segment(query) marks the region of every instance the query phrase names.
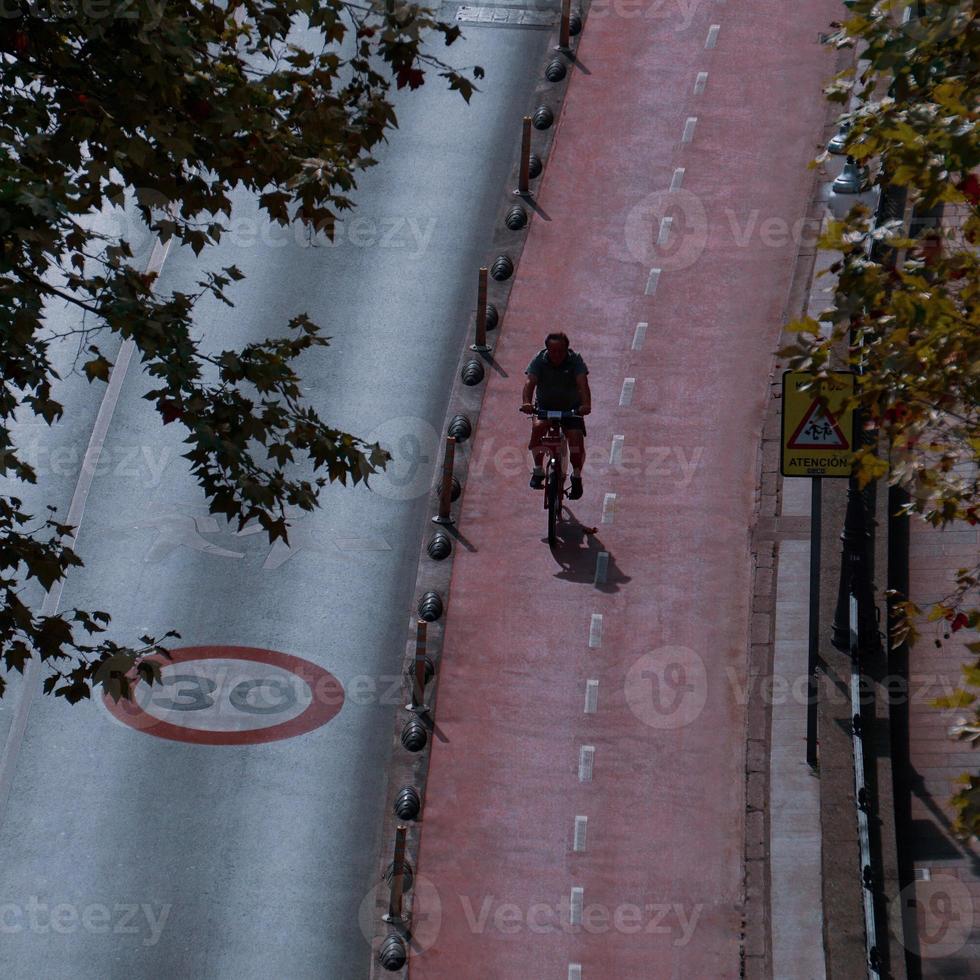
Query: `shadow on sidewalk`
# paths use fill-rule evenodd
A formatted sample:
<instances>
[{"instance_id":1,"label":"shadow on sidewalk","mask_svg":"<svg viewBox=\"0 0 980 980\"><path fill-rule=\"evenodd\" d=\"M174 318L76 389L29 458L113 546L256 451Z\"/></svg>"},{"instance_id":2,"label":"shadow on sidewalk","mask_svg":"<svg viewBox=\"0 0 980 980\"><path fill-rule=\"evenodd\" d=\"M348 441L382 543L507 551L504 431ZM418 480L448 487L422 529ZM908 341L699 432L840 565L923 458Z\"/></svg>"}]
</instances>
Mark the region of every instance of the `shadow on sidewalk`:
<instances>
[{"instance_id":1,"label":"shadow on sidewalk","mask_svg":"<svg viewBox=\"0 0 980 980\"><path fill-rule=\"evenodd\" d=\"M617 564L613 555L595 533L587 533L586 527L577 521L573 520L559 525L558 544L552 550L552 554L561 569L554 577L565 581L595 584L597 561L600 552L606 552L608 559L605 582L594 586L599 591L609 593L618 592L620 587L631 581L631 577L624 574Z\"/></svg>"},{"instance_id":2,"label":"shadow on sidewalk","mask_svg":"<svg viewBox=\"0 0 980 980\"><path fill-rule=\"evenodd\" d=\"M932 821L921 819L913 821L914 850L916 859L922 861L947 861L962 857L971 863L974 875L980 875L980 856L971 848L958 839L953 832L951 821L926 787L924 776L913 767L909 766L908 781L910 790L923 804L933 817Z\"/></svg>"}]
</instances>

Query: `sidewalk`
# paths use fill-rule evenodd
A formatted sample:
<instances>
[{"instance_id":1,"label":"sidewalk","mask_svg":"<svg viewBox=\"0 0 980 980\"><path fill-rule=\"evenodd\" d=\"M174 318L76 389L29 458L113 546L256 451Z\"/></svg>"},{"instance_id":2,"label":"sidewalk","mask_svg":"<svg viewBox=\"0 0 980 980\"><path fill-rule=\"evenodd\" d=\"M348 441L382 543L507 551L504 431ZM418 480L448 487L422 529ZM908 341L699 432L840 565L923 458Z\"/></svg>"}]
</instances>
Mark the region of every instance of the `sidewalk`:
<instances>
[{"instance_id":1,"label":"sidewalk","mask_svg":"<svg viewBox=\"0 0 980 980\"><path fill-rule=\"evenodd\" d=\"M975 659L965 646L976 638L975 632L966 630L950 634L937 649L935 642L948 624L920 624L921 637L909 653L909 771L911 840L907 841L915 881L903 893L909 948L918 954L922 977L980 977L980 847L974 842L962 842L952 832L954 813L948 801L958 788L955 779L965 772L976 773L979 757L968 743L950 739L950 729L967 711L934 708L931 703L937 697L948 695L962 683L961 667ZM947 596L955 587L956 569L974 566L980 553L980 529L959 523L939 531L915 517L909 523L909 597L924 610ZM966 208L946 207L942 224L955 230L960 226Z\"/></svg>"},{"instance_id":2,"label":"sidewalk","mask_svg":"<svg viewBox=\"0 0 980 980\"><path fill-rule=\"evenodd\" d=\"M953 635L937 650L933 628L923 624L921 637L910 652L910 726L912 847L917 945L924 977L980 977L980 846L960 841L950 832L954 815L948 801L957 788L953 781L964 772L976 772L978 755L967 743L950 740L948 730L964 712L937 709L929 703L935 698L949 693L961 683L960 667L974 659L964 645L976 637L966 631ZM923 609L945 597L953 588L956 568L971 566L980 552L980 531L974 527L956 525L941 531L913 519L910 538L910 596Z\"/></svg>"},{"instance_id":3,"label":"sidewalk","mask_svg":"<svg viewBox=\"0 0 980 980\"><path fill-rule=\"evenodd\" d=\"M805 215L813 177L807 170L826 116L819 87L834 68L817 37L839 10L836 0L797 6L789 19L779 0L747 0L739 4L700 4L687 23L590 15L511 297L472 453L488 441L517 448L525 444L527 425L517 412L524 366L550 329L563 328L590 365L593 396L585 493L553 554L544 542L544 515L522 476L492 466L466 486L458 527L468 543L455 557L418 870L435 887L416 899L415 916L440 917L435 941L410 959L413 979L739 977L743 947L746 716L742 699L752 640L750 530L755 520L759 450L771 365L799 243L771 233Z\"/></svg>"}]
</instances>

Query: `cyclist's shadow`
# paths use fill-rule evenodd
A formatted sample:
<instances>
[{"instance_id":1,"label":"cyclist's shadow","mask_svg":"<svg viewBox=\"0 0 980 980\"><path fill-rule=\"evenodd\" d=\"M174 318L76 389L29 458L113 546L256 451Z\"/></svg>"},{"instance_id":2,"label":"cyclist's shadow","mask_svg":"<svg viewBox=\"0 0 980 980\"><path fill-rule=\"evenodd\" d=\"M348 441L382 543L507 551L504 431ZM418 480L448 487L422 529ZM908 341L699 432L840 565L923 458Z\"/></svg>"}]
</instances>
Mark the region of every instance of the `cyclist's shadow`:
<instances>
[{"instance_id":1,"label":"cyclist's shadow","mask_svg":"<svg viewBox=\"0 0 980 980\"><path fill-rule=\"evenodd\" d=\"M601 592L615 592L632 579L618 567L613 555L595 533L587 533L587 528L576 520L566 508L566 514L574 518L560 523L558 529L558 542L551 550L553 556L562 568L555 576L558 580L593 584ZM604 582L596 583L598 555L603 552L608 555Z\"/></svg>"}]
</instances>

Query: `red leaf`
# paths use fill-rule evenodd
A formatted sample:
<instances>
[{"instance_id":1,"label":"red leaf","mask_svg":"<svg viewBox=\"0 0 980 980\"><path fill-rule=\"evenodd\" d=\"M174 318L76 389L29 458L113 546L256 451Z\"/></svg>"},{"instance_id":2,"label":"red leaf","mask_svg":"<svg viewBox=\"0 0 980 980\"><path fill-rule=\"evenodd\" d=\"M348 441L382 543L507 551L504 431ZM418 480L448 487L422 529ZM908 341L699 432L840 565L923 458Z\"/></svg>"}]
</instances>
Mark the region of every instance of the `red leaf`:
<instances>
[{"instance_id":1,"label":"red leaf","mask_svg":"<svg viewBox=\"0 0 980 980\"><path fill-rule=\"evenodd\" d=\"M422 69L403 67L398 70L397 77L397 86L399 89L403 87L407 84L412 90L419 88L424 82L424 72Z\"/></svg>"},{"instance_id":2,"label":"red leaf","mask_svg":"<svg viewBox=\"0 0 980 980\"><path fill-rule=\"evenodd\" d=\"M968 616L964 613L961 612L956 615L951 624L950 629L954 633L968 625Z\"/></svg>"},{"instance_id":3,"label":"red leaf","mask_svg":"<svg viewBox=\"0 0 980 980\"><path fill-rule=\"evenodd\" d=\"M973 206L980 204L980 180L976 174L970 173L959 185L959 189Z\"/></svg>"},{"instance_id":4,"label":"red leaf","mask_svg":"<svg viewBox=\"0 0 980 980\"><path fill-rule=\"evenodd\" d=\"M168 400L161 400L158 404L158 409L163 419L165 425L170 423L180 418L183 413L181 406L175 402Z\"/></svg>"}]
</instances>

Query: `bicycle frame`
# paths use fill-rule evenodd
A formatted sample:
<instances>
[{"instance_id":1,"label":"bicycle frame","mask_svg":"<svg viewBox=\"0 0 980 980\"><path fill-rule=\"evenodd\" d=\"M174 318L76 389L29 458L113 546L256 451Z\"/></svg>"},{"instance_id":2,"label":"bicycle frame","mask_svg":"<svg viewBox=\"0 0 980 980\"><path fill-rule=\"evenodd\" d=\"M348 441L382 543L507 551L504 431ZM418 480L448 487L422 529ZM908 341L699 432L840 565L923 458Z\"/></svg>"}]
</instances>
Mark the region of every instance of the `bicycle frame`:
<instances>
[{"instance_id":1,"label":"bicycle frame","mask_svg":"<svg viewBox=\"0 0 980 980\"><path fill-rule=\"evenodd\" d=\"M568 445L561 421L577 413L537 410L537 419L549 422L548 431L541 437L539 444L548 457L545 464L544 499L544 507L548 512L548 543L553 548L557 543L557 527L562 517L565 492L565 479L568 463Z\"/></svg>"},{"instance_id":2,"label":"bicycle frame","mask_svg":"<svg viewBox=\"0 0 980 980\"><path fill-rule=\"evenodd\" d=\"M545 488L548 484L547 476L551 474L552 470L556 470L559 492L559 502L564 496L564 486L568 460L568 446L566 437L557 420L550 420L549 429L541 439L540 443L546 454L544 469L546 474ZM547 510L548 501L546 496L544 505Z\"/></svg>"}]
</instances>

